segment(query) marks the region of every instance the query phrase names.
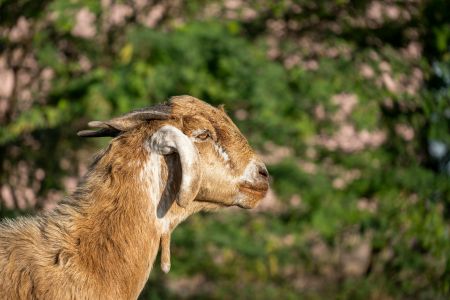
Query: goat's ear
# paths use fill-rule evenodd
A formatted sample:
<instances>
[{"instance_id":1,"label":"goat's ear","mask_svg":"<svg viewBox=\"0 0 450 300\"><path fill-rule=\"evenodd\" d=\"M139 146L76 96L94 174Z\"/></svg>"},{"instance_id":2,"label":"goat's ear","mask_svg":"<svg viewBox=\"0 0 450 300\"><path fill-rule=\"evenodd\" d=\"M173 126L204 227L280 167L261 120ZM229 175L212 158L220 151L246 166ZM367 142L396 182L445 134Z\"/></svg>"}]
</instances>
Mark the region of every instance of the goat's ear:
<instances>
[{"instance_id":1,"label":"goat's ear","mask_svg":"<svg viewBox=\"0 0 450 300\"><path fill-rule=\"evenodd\" d=\"M182 171L181 185L176 200L181 207L186 207L190 202L194 200L199 191L201 180L201 175L199 160L199 154L197 149L189 138L177 128L166 124L156 131L152 136L150 140L150 148L160 154L167 155L175 152L179 154Z\"/></svg>"},{"instance_id":2,"label":"goat's ear","mask_svg":"<svg viewBox=\"0 0 450 300\"><path fill-rule=\"evenodd\" d=\"M224 112L226 112L225 109L225 105L224 104L220 104L220 106L219 104L217 108Z\"/></svg>"},{"instance_id":3,"label":"goat's ear","mask_svg":"<svg viewBox=\"0 0 450 300\"><path fill-rule=\"evenodd\" d=\"M171 109L169 105L162 104L133 111L122 116L106 121L93 121L88 123L88 127L99 128L95 130L84 130L77 133L78 136L85 137L103 137L105 136L114 137L121 133L129 130L148 120L164 120L170 118L170 111Z\"/></svg>"}]
</instances>

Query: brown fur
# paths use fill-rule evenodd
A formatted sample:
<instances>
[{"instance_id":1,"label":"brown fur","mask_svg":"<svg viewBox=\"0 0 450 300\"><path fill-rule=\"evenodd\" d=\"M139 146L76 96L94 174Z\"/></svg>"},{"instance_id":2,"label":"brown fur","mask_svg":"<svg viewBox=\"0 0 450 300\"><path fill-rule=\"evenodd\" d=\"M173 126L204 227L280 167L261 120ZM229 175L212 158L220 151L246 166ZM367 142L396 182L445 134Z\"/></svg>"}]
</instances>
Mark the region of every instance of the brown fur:
<instances>
[{"instance_id":1,"label":"brown fur","mask_svg":"<svg viewBox=\"0 0 450 300\"><path fill-rule=\"evenodd\" d=\"M224 112L192 97L182 96L172 98L170 105L172 118L165 120L142 122L114 138L107 149L95 159L88 173L74 194L60 203L54 210L35 217L18 218L0 223L0 299L136 299L146 282L161 243L163 249L162 262L170 264L170 233L176 226L190 215L201 210L233 205L252 207L264 196L267 189L267 175L258 177L251 189L245 189L248 183L237 180L243 174L250 162L255 161L263 167L243 136ZM194 201L184 208L177 205L175 201L182 177L179 156L175 154L154 156L148 145L149 138L163 125L170 125L179 129L190 138L197 129L208 129L212 135L211 140L194 142L200 156L200 166L203 174L199 193ZM158 199L149 199L153 186L159 193ZM228 160L218 153L218 143L227 154ZM153 156L157 163L149 166Z\"/></svg>"}]
</instances>

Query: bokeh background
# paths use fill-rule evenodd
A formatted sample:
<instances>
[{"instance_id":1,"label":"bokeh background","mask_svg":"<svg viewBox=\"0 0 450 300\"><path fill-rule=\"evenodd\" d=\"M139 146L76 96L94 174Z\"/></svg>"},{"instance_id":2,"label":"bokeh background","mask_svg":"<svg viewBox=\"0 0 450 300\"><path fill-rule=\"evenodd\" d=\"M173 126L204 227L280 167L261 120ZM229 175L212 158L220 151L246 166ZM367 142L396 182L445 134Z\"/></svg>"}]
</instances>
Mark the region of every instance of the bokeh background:
<instances>
[{"instance_id":1,"label":"bokeh background","mask_svg":"<svg viewBox=\"0 0 450 300\"><path fill-rule=\"evenodd\" d=\"M89 120L106 119L136 108L162 102L172 95L189 94L215 104L222 104L266 162L272 177L272 190L258 208L250 211L231 209L212 214L194 215L174 231L172 246L172 271L167 275L162 274L157 264L140 299L448 299L450 295L450 150L450 2L446 0L371 1L248 0L133 1L93 0L0 0L0 218L52 209L60 199L74 190L93 153L108 143L108 139L84 140L75 135Z\"/></svg>"}]
</instances>

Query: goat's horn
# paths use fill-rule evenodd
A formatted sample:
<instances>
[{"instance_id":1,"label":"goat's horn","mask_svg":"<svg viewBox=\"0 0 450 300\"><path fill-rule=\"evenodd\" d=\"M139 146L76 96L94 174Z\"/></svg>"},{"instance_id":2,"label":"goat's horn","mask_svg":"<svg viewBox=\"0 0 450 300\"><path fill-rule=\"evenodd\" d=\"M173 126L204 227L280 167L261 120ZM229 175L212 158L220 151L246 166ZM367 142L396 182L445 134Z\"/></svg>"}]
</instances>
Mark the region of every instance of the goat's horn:
<instances>
[{"instance_id":1,"label":"goat's horn","mask_svg":"<svg viewBox=\"0 0 450 300\"><path fill-rule=\"evenodd\" d=\"M117 136L119 132L116 130L109 128L102 128L98 130L84 130L77 132L77 135L81 137L113 137Z\"/></svg>"},{"instance_id":2,"label":"goat's horn","mask_svg":"<svg viewBox=\"0 0 450 300\"><path fill-rule=\"evenodd\" d=\"M171 113L171 107L166 104L159 104L154 106L138 109L130 112L124 115L117 118L111 120L111 121L128 120L136 120L140 121L151 120L164 120L169 118Z\"/></svg>"},{"instance_id":3,"label":"goat's horn","mask_svg":"<svg viewBox=\"0 0 450 300\"><path fill-rule=\"evenodd\" d=\"M179 154L182 171L182 175L181 184L178 195L176 199L177 203L182 207L186 207L196 196L199 190L201 181L201 175L199 163L199 155L198 151L191 140L183 133L178 129L172 126L166 125L154 133L150 141L150 147L159 153L165 155L175 152Z\"/></svg>"},{"instance_id":4,"label":"goat's horn","mask_svg":"<svg viewBox=\"0 0 450 300\"><path fill-rule=\"evenodd\" d=\"M89 127L98 128L109 128L109 126L105 125L107 124L101 121L92 121L88 122L88 124Z\"/></svg>"},{"instance_id":5,"label":"goat's horn","mask_svg":"<svg viewBox=\"0 0 450 300\"><path fill-rule=\"evenodd\" d=\"M88 127L99 128L101 129L97 130L85 130L78 132L78 136L85 137L97 137L108 136L112 137L116 136L121 132L127 131L133 128L142 123L142 121L153 120L164 120L170 118L171 107L168 105L161 104L150 107L136 110L128 113L122 116L106 121L92 121L88 123Z\"/></svg>"},{"instance_id":6,"label":"goat's horn","mask_svg":"<svg viewBox=\"0 0 450 300\"><path fill-rule=\"evenodd\" d=\"M164 120L169 118L170 114L164 111L159 111L151 110L151 108L147 108L146 110L140 109L142 110L133 111L124 115L104 122L94 121L89 123L90 126L104 128L114 128L120 131L127 131L135 127L143 121L150 120Z\"/></svg>"}]
</instances>

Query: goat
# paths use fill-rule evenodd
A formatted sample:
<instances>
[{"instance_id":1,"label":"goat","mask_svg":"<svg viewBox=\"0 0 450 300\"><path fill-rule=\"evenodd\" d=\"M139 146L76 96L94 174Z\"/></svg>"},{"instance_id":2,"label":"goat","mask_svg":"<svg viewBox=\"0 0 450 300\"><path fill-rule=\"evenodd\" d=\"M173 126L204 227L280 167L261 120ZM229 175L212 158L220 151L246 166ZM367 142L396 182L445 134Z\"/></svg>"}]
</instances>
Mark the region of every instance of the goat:
<instances>
[{"instance_id":1,"label":"goat","mask_svg":"<svg viewBox=\"0 0 450 300\"><path fill-rule=\"evenodd\" d=\"M34 216L0 222L0 299L136 299L146 283L158 251L161 245L161 267L166 273L170 268L170 234L178 224L192 214L202 210L214 210L224 206L254 207L265 195L268 189L268 173L265 166L251 148L243 135L221 107L217 108L190 96L177 96L170 99L168 103L134 111L111 120L88 122L89 126L97 129L80 131L78 135L82 137L113 137L107 148L94 158L89 170L73 195L62 201L54 210Z\"/></svg>"}]
</instances>

